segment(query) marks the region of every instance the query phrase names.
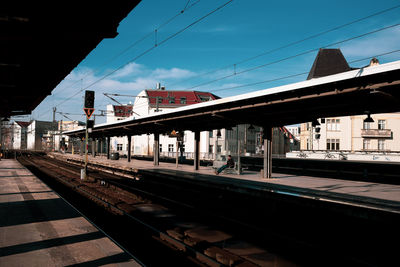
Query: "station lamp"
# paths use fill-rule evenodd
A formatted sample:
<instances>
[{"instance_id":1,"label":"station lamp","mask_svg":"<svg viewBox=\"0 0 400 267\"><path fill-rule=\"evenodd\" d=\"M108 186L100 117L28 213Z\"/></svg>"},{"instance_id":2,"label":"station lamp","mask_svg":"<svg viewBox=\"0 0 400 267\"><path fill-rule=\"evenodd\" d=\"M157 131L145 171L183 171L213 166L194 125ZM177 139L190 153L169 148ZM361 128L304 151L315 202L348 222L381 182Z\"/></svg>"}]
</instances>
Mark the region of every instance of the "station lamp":
<instances>
[{"instance_id":1,"label":"station lamp","mask_svg":"<svg viewBox=\"0 0 400 267\"><path fill-rule=\"evenodd\" d=\"M370 112L369 114L368 112L367 117L368 118L364 119L364 123L373 123L374 121L370 115Z\"/></svg>"},{"instance_id":2,"label":"station lamp","mask_svg":"<svg viewBox=\"0 0 400 267\"><path fill-rule=\"evenodd\" d=\"M319 126L320 124L318 120L316 119L315 118L312 122L312 127Z\"/></svg>"}]
</instances>

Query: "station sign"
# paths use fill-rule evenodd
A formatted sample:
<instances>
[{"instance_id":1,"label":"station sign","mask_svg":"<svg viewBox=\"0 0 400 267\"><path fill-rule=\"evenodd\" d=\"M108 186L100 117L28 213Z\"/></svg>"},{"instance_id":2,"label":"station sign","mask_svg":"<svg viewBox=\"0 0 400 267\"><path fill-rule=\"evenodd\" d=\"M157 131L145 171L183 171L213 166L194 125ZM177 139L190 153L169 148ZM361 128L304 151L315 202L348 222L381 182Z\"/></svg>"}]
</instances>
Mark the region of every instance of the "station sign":
<instances>
[{"instance_id":1,"label":"station sign","mask_svg":"<svg viewBox=\"0 0 400 267\"><path fill-rule=\"evenodd\" d=\"M94 112L96 110L93 108L83 108L84 111L87 117L87 119L91 119L90 118Z\"/></svg>"}]
</instances>

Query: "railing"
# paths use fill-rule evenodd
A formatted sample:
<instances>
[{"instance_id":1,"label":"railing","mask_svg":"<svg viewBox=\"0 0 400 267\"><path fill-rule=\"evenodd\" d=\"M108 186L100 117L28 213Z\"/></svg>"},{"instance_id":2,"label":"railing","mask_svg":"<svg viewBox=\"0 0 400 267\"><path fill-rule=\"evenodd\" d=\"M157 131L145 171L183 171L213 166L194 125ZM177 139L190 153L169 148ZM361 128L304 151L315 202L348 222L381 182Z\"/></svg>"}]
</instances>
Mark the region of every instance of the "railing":
<instances>
[{"instance_id":1,"label":"railing","mask_svg":"<svg viewBox=\"0 0 400 267\"><path fill-rule=\"evenodd\" d=\"M215 159L215 154L213 153L207 153L204 152L200 153L200 159L210 160ZM162 157L166 157L175 158L176 156L176 152L160 152L160 156ZM194 153L192 152L183 152L183 157L185 157L187 159L194 159ZM182 154L179 152L178 156L180 156Z\"/></svg>"},{"instance_id":2,"label":"railing","mask_svg":"<svg viewBox=\"0 0 400 267\"><path fill-rule=\"evenodd\" d=\"M361 129L361 136L363 137L380 138L390 138L391 136L391 130L389 129Z\"/></svg>"}]
</instances>

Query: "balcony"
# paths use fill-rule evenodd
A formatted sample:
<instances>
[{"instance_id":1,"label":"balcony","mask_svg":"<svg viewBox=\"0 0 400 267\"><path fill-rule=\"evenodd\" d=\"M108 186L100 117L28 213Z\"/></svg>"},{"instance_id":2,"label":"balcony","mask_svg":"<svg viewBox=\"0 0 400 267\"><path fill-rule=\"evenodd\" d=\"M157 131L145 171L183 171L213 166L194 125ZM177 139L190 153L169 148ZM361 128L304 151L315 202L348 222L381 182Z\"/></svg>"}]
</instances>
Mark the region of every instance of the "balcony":
<instances>
[{"instance_id":1,"label":"balcony","mask_svg":"<svg viewBox=\"0 0 400 267\"><path fill-rule=\"evenodd\" d=\"M391 138L392 134L391 130L389 129L361 129L361 137L366 138Z\"/></svg>"}]
</instances>

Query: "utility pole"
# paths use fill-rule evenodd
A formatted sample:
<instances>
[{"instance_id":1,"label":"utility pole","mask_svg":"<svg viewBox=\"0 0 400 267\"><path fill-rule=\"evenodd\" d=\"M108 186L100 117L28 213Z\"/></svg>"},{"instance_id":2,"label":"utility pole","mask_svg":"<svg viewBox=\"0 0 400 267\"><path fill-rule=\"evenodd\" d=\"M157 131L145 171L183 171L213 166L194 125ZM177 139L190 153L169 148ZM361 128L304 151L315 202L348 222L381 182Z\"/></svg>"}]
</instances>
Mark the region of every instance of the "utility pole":
<instances>
[{"instance_id":1,"label":"utility pole","mask_svg":"<svg viewBox=\"0 0 400 267\"><path fill-rule=\"evenodd\" d=\"M53 122L55 122L55 119L56 109L57 111L56 107L53 107Z\"/></svg>"}]
</instances>

